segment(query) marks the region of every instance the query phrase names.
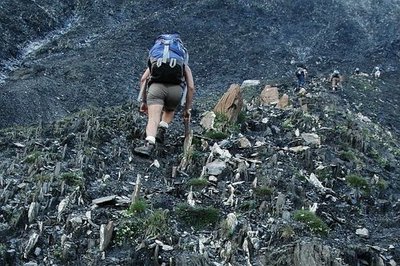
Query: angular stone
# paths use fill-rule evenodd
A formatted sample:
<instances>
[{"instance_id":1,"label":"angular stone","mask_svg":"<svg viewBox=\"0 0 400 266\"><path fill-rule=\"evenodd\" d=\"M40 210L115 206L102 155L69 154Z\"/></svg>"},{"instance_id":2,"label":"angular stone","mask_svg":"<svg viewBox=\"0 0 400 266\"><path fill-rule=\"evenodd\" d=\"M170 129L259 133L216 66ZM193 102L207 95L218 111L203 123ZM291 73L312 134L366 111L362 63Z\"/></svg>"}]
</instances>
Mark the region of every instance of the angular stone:
<instances>
[{"instance_id":1,"label":"angular stone","mask_svg":"<svg viewBox=\"0 0 400 266\"><path fill-rule=\"evenodd\" d=\"M208 174L211 175L217 176L217 175L221 174L226 167L226 163L222 161L214 161L212 162L207 164L206 167Z\"/></svg>"},{"instance_id":2,"label":"angular stone","mask_svg":"<svg viewBox=\"0 0 400 266\"><path fill-rule=\"evenodd\" d=\"M208 111L204 113L203 112L202 118L200 122L200 124L205 130L209 130L214 128L214 123L216 115L215 114L213 111Z\"/></svg>"},{"instance_id":3,"label":"angular stone","mask_svg":"<svg viewBox=\"0 0 400 266\"><path fill-rule=\"evenodd\" d=\"M301 88L298 93L300 95L305 95L307 92L305 88Z\"/></svg>"},{"instance_id":4,"label":"angular stone","mask_svg":"<svg viewBox=\"0 0 400 266\"><path fill-rule=\"evenodd\" d=\"M106 225L107 224L102 224L100 228L100 251L104 251L108 246L111 240L113 232L114 226L112 221L108 221L110 222Z\"/></svg>"},{"instance_id":5,"label":"angular stone","mask_svg":"<svg viewBox=\"0 0 400 266\"><path fill-rule=\"evenodd\" d=\"M233 213L229 213L227 216L226 221L225 219L227 227L227 228L229 232L233 232L238 224L237 216Z\"/></svg>"},{"instance_id":6,"label":"angular stone","mask_svg":"<svg viewBox=\"0 0 400 266\"><path fill-rule=\"evenodd\" d=\"M35 231L30 237L25 247L24 252L24 256L25 260L27 258L29 254L35 246L38 241L39 237L39 233L38 235Z\"/></svg>"},{"instance_id":7,"label":"angular stone","mask_svg":"<svg viewBox=\"0 0 400 266\"><path fill-rule=\"evenodd\" d=\"M319 136L317 134L313 133L302 133L301 136L306 143L307 144L321 145L321 140Z\"/></svg>"},{"instance_id":8,"label":"angular stone","mask_svg":"<svg viewBox=\"0 0 400 266\"><path fill-rule=\"evenodd\" d=\"M307 242L303 241L296 244L294 249L293 256L293 262L289 265L294 265L298 266L302 265L313 266L329 265L338 266L348 265L336 259L341 256L338 251L330 247L316 241Z\"/></svg>"},{"instance_id":9,"label":"angular stone","mask_svg":"<svg viewBox=\"0 0 400 266\"><path fill-rule=\"evenodd\" d=\"M364 228L360 229L357 229L356 231L356 235L361 236L359 237L369 238L369 233L368 229Z\"/></svg>"},{"instance_id":10,"label":"angular stone","mask_svg":"<svg viewBox=\"0 0 400 266\"><path fill-rule=\"evenodd\" d=\"M208 178L209 181L212 182L218 182L218 178L212 175L211 174Z\"/></svg>"},{"instance_id":11,"label":"angular stone","mask_svg":"<svg viewBox=\"0 0 400 266\"><path fill-rule=\"evenodd\" d=\"M277 87L273 87L269 85L266 85L262 92L260 96L261 104L266 105L270 104L274 104L278 102L279 100L279 92Z\"/></svg>"},{"instance_id":12,"label":"angular stone","mask_svg":"<svg viewBox=\"0 0 400 266\"><path fill-rule=\"evenodd\" d=\"M254 86L256 86L260 84L260 80L244 80L242 83L241 88L249 87Z\"/></svg>"},{"instance_id":13,"label":"angular stone","mask_svg":"<svg viewBox=\"0 0 400 266\"><path fill-rule=\"evenodd\" d=\"M252 146L249 140L245 137L241 137L239 140L239 148L248 148L252 147Z\"/></svg>"},{"instance_id":14,"label":"angular stone","mask_svg":"<svg viewBox=\"0 0 400 266\"><path fill-rule=\"evenodd\" d=\"M228 90L222 97L216 105L213 110L216 113L220 113L226 116L229 121L233 123L236 122L240 112L241 112L243 105L243 101L242 92L239 85L237 84L232 84Z\"/></svg>"},{"instance_id":15,"label":"angular stone","mask_svg":"<svg viewBox=\"0 0 400 266\"><path fill-rule=\"evenodd\" d=\"M293 146L295 147L290 147L289 150L290 151L297 153L300 152L307 150L311 147L307 146Z\"/></svg>"},{"instance_id":16,"label":"angular stone","mask_svg":"<svg viewBox=\"0 0 400 266\"><path fill-rule=\"evenodd\" d=\"M17 142L13 143L14 146L18 148L23 148L26 146L24 144Z\"/></svg>"},{"instance_id":17,"label":"angular stone","mask_svg":"<svg viewBox=\"0 0 400 266\"><path fill-rule=\"evenodd\" d=\"M37 266L39 265L35 262L27 262L29 263L24 263L23 266Z\"/></svg>"},{"instance_id":18,"label":"angular stone","mask_svg":"<svg viewBox=\"0 0 400 266\"><path fill-rule=\"evenodd\" d=\"M96 204L98 205L114 201L115 200L117 196L115 195L111 195L113 196L107 196L99 198L92 200L92 204Z\"/></svg>"},{"instance_id":19,"label":"angular stone","mask_svg":"<svg viewBox=\"0 0 400 266\"><path fill-rule=\"evenodd\" d=\"M29 223L31 223L36 219L39 209L40 205L36 202L32 202L30 205L28 212L28 219Z\"/></svg>"},{"instance_id":20,"label":"angular stone","mask_svg":"<svg viewBox=\"0 0 400 266\"><path fill-rule=\"evenodd\" d=\"M284 94L280 99L277 105L277 107L283 109L289 106L289 96L286 94Z\"/></svg>"}]
</instances>

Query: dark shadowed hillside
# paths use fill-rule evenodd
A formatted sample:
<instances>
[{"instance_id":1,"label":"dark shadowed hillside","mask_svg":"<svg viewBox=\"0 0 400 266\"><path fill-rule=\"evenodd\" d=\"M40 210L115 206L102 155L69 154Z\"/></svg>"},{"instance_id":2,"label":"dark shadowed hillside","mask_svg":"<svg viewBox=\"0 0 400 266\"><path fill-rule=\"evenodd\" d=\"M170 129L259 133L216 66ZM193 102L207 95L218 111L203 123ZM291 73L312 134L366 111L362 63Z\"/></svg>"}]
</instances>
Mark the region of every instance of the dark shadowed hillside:
<instances>
[{"instance_id":1,"label":"dark shadowed hillside","mask_svg":"<svg viewBox=\"0 0 400 266\"><path fill-rule=\"evenodd\" d=\"M1 0L0 9L0 265L148 265L205 266L245 265L298 266L394 266L400 264L400 120L399 115L400 3L396 0L377 1L367 0L264 1L220 0L188 1L68 0ZM147 52L158 33L179 31L188 49L197 89L192 117L193 140L188 150L183 152L183 127L181 111L171 125L164 144L157 145L154 157L144 159L131 151L142 142L146 118L137 111L138 79L146 65ZM233 123L225 113L209 113L231 83L246 84L234 86L239 91L237 120ZM295 90L294 72L298 63L308 65L309 75L304 90ZM336 68L343 74L343 85L336 93L331 90L328 76ZM369 75L376 65L383 69L380 79ZM357 66L364 74L352 75Z\"/></svg>"},{"instance_id":2,"label":"dark shadowed hillside","mask_svg":"<svg viewBox=\"0 0 400 266\"><path fill-rule=\"evenodd\" d=\"M357 66L368 72L376 65L380 65L387 75L396 75L398 71L400 37L397 28L400 15L400 7L397 1L277 1L254 1L250 4L242 1L165 1L161 3L141 1L69 1L60 3L47 1L4 1L0 4L2 37L0 41L2 66L0 90L0 126L5 126L52 120L89 106L110 106L122 103L136 94L137 80L145 65L146 53L156 35L168 31L180 31L190 52L191 62L198 88L198 98L213 92L220 93L228 84L250 78L269 80L291 77L296 63L301 62L308 64L312 75L326 75L335 67L348 74Z\"/></svg>"}]
</instances>

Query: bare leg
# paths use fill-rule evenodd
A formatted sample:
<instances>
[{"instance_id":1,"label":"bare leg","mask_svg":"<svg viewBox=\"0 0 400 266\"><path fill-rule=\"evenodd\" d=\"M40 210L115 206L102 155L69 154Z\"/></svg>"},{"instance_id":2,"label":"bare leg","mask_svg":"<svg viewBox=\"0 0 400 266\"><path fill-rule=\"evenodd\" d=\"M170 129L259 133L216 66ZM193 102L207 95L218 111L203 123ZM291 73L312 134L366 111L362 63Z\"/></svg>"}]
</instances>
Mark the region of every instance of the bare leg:
<instances>
[{"instance_id":1,"label":"bare leg","mask_svg":"<svg viewBox=\"0 0 400 266\"><path fill-rule=\"evenodd\" d=\"M169 124L171 123L174 117L175 111L164 111L162 115L162 121L163 121Z\"/></svg>"},{"instance_id":2,"label":"bare leg","mask_svg":"<svg viewBox=\"0 0 400 266\"><path fill-rule=\"evenodd\" d=\"M146 129L146 136L149 137L155 137L157 132L157 129L161 118L162 108L163 110L163 105L149 105L148 108L148 121Z\"/></svg>"}]
</instances>

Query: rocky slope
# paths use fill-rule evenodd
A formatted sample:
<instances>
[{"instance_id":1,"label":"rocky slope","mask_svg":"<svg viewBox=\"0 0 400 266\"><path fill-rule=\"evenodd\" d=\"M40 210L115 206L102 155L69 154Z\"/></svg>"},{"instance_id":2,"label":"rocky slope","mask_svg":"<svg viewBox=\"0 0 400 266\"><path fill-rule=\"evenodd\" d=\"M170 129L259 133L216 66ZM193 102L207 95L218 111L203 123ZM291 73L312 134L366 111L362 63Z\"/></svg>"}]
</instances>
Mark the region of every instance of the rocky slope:
<instances>
[{"instance_id":1,"label":"rocky slope","mask_svg":"<svg viewBox=\"0 0 400 266\"><path fill-rule=\"evenodd\" d=\"M193 119L194 138L189 167L175 171L182 158L182 122L179 115L167 137L167 143L158 147L158 155L152 159L138 157L130 152L133 146L140 144L145 118L137 116L136 107L128 105L83 111L51 124L34 127L4 130L0 132L0 199L1 205L0 228L0 261L2 265L78 265L232 265L394 265L400 261L399 232L400 196L399 164L400 146L397 137L387 128L375 123L352 105L343 93L330 93L328 84L319 79L312 80L305 93L292 92L290 78L279 87L280 95L287 93L290 106L280 110L273 104L261 105L260 92L265 84L242 88L246 104L238 123L230 124L221 116L217 116L214 131L204 131L199 125L200 113L195 113ZM361 77L352 77L350 81L354 83L353 93L360 96L367 91L361 84L371 84L370 90L382 85L382 81Z\"/></svg>"},{"instance_id":2,"label":"rocky slope","mask_svg":"<svg viewBox=\"0 0 400 266\"><path fill-rule=\"evenodd\" d=\"M399 233L400 203L399 158L400 154L398 104L400 98L398 81L400 37L396 27L400 18L400 6L396 0L380 1L267 1L175 1L153 2L117 0L23 1L3 0L0 4L0 65L0 224L0 265L226 265L397 265L400 261ZM146 119L137 113L136 84L145 64L147 50L157 34L178 29L189 49L197 87L193 121L194 136L189 167L175 171L182 158L182 122L179 114L155 159L142 158L132 154L132 148L141 142ZM199 125L204 111L208 111L231 83L240 83L245 79L258 79L261 84L242 88L246 104L237 124L229 124L223 116L216 116L215 131L207 132ZM281 96L285 93L289 96L289 107L281 109L272 104L262 105L259 95L266 84L277 85ZM294 90L293 71L299 61L309 67L310 75L305 94ZM332 94L326 78L335 67L344 74L343 90ZM382 79L350 75L355 66L368 73L377 64L383 69Z\"/></svg>"},{"instance_id":3,"label":"rocky slope","mask_svg":"<svg viewBox=\"0 0 400 266\"><path fill-rule=\"evenodd\" d=\"M259 78L266 80L292 76L296 63L300 62L308 64L311 75L327 75L335 67L348 74L357 66L367 73L376 65L381 66L387 76L394 76L398 73L399 45L400 38L397 26L400 16L400 6L397 1L340 1L336 0L307 2L301 1L253 1L249 3L242 1L166 1L162 3L142 1L86 1L82 0L58 1L20 1L6 0L1 3L0 13L2 37L0 41L1 78L0 91L0 127L49 121L90 106L110 106L123 103L137 94L137 81L145 66L146 52L155 36L164 31L179 31L190 51L191 61L198 89L197 98L222 91L232 82L240 82L244 79Z\"/></svg>"}]
</instances>

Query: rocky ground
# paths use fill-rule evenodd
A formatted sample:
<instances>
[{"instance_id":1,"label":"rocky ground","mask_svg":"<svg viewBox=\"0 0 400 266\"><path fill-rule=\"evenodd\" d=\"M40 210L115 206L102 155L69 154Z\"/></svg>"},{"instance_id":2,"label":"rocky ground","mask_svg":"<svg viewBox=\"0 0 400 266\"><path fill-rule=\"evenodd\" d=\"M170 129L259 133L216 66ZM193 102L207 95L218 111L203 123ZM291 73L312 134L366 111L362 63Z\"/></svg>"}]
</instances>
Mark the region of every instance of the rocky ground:
<instances>
[{"instance_id":1,"label":"rocky ground","mask_svg":"<svg viewBox=\"0 0 400 266\"><path fill-rule=\"evenodd\" d=\"M120 0L116 1L102 0L98 1L72 0L65 1L31 0L18 1L3 0L0 5L0 128L50 121L89 107L102 107L124 104L126 100L137 95L137 82L146 64L147 52L156 36L162 32L179 31L190 53L190 64L193 70L197 87L196 97L206 101L211 94L216 97L233 82L239 83L246 79L258 79L267 80L293 77L297 62L309 66L310 76L327 76L336 68L348 76L357 66L369 74L376 65L381 67L385 75L398 77L400 38L397 25L399 20L400 8L397 0L389 0L384 3L368 0L318 0L313 2L276 0L266 3L262 0L247 2L238 0L174 1L157 2ZM378 108L385 108L386 104L381 102Z\"/></svg>"},{"instance_id":2,"label":"rocky ground","mask_svg":"<svg viewBox=\"0 0 400 266\"><path fill-rule=\"evenodd\" d=\"M0 265L340 265L395 265L399 264L400 202L399 159L399 37L398 26L400 6L397 1L343 0L319 1L251 1L166 1L162 3L145 1L27 0L22 1L4 0L0 3L0 172ZM158 33L179 30L189 50L197 89L192 122L194 132L192 151L183 153L183 125L179 113L168 134L166 143L158 146L158 154L153 158L142 158L132 153L132 148L141 143L146 119L136 111L137 81L145 66L147 50ZM245 103L237 123L229 123L224 116L216 115L215 130L205 130L200 124L204 112L211 110L231 83L240 83L247 79L259 80L261 84L241 87ZM279 108L274 104L263 104L259 96L265 85L278 86L280 95L289 95L289 107ZM295 91L293 74L297 63L307 64L310 74L305 92ZM343 89L336 93L330 92L327 77L336 67L344 76ZM350 75L356 66L368 74L377 64L384 71L380 79ZM189 158L188 165L182 166L182 158Z\"/></svg>"},{"instance_id":3,"label":"rocky ground","mask_svg":"<svg viewBox=\"0 0 400 266\"><path fill-rule=\"evenodd\" d=\"M3 265L168 265L325 265L394 265L400 261L399 252L400 187L398 162L400 153L398 138L389 128L374 122L349 102L344 91L330 92L328 84L320 79L313 79L304 93L293 92L290 79L279 85L280 96L285 93L289 96L289 107L279 109L273 104L263 105L259 97L264 84L241 88L246 103L237 123L231 124L221 116L216 117L214 130L206 131L200 126L201 114L209 109L199 108L193 117L193 148L188 166L175 172L182 159L182 125L179 116L168 133L166 143L158 147L158 154L153 158L143 158L131 153L132 147L140 144L145 118L138 115L137 106L125 105L117 107L86 110L50 124L1 131L0 198L1 203L0 230L1 239L0 252ZM354 85L350 92L361 96L385 85L384 81L361 77L352 77L348 82Z\"/></svg>"}]
</instances>

